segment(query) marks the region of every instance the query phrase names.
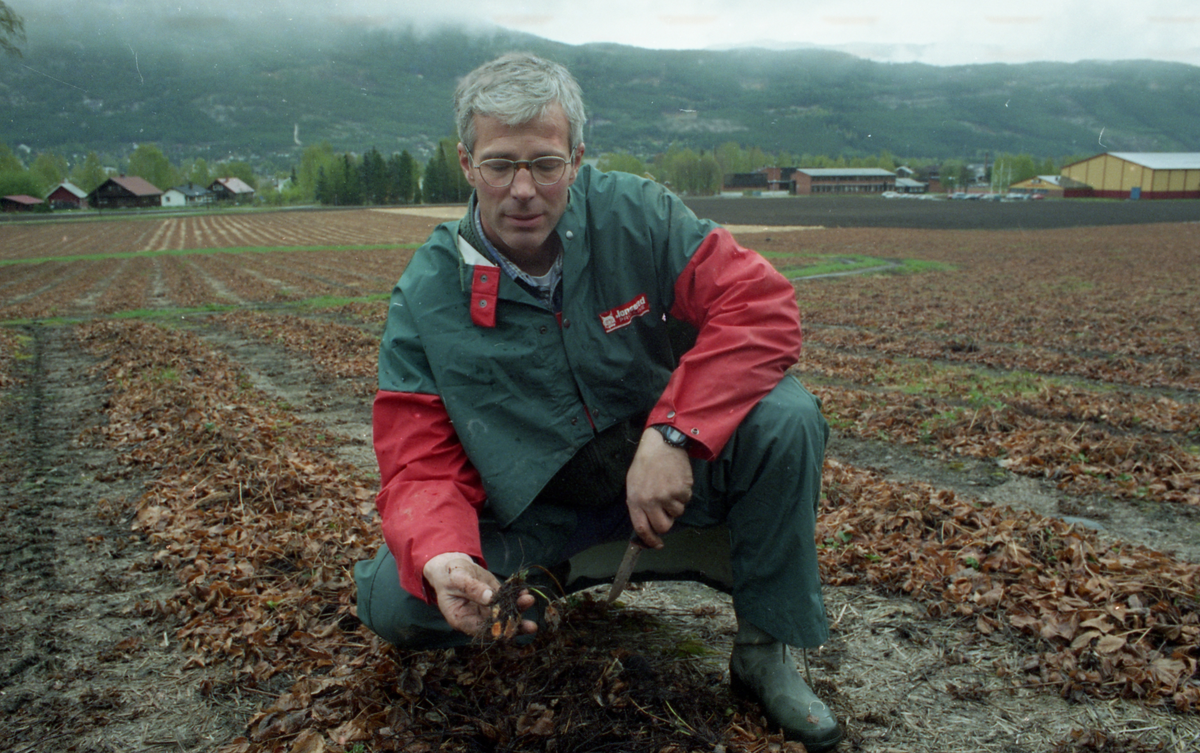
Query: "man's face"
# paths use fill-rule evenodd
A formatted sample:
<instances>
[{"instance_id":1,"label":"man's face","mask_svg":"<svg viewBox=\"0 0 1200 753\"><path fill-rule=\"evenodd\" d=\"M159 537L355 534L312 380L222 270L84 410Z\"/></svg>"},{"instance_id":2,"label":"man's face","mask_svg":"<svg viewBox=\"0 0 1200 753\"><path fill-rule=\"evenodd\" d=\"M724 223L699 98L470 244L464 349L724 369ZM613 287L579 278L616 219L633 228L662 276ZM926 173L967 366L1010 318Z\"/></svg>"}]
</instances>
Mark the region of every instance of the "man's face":
<instances>
[{"instance_id":1,"label":"man's face","mask_svg":"<svg viewBox=\"0 0 1200 753\"><path fill-rule=\"evenodd\" d=\"M472 154L476 164L488 159L531 160L547 156L556 156L571 160L562 177L555 185L543 186L535 182L529 169L517 169L510 186L498 189L485 183L473 165L464 145L459 143L460 165L469 183L475 188L484 232L492 243L519 267L534 274L543 274L554 259L553 249L547 247L547 240L566 209L568 190L576 178L583 147L571 155L569 141L569 123L564 111L557 104L550 107L542 119L511 127L492 117L475 115L476 140Z\"/></svg>"}]
</instances>

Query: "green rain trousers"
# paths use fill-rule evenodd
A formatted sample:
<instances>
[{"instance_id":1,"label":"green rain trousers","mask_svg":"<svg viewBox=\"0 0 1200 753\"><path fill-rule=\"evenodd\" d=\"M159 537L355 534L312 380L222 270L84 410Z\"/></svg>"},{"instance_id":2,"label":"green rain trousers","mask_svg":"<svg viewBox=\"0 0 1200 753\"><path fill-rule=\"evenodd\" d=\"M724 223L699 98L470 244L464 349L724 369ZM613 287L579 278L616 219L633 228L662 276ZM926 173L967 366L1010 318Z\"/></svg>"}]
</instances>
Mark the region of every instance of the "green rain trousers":
<instances>
[{"instance_id":1,"label":"green rain trousers","mask_svg":"<svg viewBox=\"0 0 1200 753\"><path fill-rule=\"evenodd\" d=\"M713 564L711 552L696 552L697 572L707 568L714 574L706 580L731 592L736 614L789 645L813 649L829 637L820 587L815 535L824 453L829 430L817 399L790 373L752 409L714 462L692 459L694 477L693 498L666 540L665 551L690 547L689 529L721 528L728 545L728 568ZM619 501L605 509L595 510L535 502L508 527L502 527L484 511L480 521L483 551L489 569L501 580L535 565L553 570L598 544L627 541L633 531L623 502ZM437 608L401 589L395 560L384 546L374 558L355 565L359 618L380 637L404 649L429 649L466 644L470 638L451 629ZM614 572L624 546L617 546L610 566ZM643 560L659 552L645 551Z\"/></svg>"}]
</instances>

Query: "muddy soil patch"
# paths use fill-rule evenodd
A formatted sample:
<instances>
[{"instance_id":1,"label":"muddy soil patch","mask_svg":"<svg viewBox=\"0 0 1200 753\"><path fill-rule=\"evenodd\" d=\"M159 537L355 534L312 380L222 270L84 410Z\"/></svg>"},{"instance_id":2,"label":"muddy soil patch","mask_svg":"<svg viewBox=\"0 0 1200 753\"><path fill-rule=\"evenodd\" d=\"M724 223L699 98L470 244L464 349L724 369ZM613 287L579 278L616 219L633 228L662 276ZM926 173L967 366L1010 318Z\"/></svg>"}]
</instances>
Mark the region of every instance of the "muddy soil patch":
<instances>
[{"instance_id":1,"label":"muddy soil patch","mask_svg":"<svg viewBox=\"0 0 1200 753\"><path fill-rule=\"evenodd\" d=\"M339 437L334 455L355 465L364 474L377 478L377 467L372 444L370 395L374 386L359 380L336 380L288 351L282 344L273 344L237 333L203 316L190 317L189 326L211 346L227 354L239 364L255 388L283 401L303 421L318 424Z\"/></svg>"}]
</instances>

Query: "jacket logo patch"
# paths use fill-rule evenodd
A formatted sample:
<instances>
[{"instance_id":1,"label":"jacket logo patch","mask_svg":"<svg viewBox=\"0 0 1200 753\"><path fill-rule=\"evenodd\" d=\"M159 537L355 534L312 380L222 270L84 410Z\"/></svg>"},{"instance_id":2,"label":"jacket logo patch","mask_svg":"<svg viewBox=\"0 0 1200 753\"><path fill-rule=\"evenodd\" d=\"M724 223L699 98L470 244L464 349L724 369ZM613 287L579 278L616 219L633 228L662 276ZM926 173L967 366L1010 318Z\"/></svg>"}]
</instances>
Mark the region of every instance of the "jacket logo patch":
<instances>
[{"instance_id":1,"label":"jacket logo patch","mask_svg":"<svg viewBox=\"0 0 1200 753\"><path fill-rule=\"evenodd\" d=\"M643 293L631 301L608 311L602 312L599 315L601 322L606 333L610 333L629 325L635 318L650 313L650 308L647 296Z\"/></svg>"}]
</instances>

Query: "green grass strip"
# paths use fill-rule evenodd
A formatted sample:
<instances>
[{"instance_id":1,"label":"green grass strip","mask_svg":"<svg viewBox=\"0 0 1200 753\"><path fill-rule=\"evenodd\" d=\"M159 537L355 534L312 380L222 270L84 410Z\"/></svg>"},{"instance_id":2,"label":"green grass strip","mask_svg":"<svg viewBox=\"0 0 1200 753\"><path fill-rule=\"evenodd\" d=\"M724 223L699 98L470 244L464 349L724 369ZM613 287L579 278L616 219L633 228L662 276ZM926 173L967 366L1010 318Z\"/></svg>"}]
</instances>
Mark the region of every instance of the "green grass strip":
<instances>
[{"instance_id":1,"label":"green grass strip","mask_svg":"<svg viewBox=\"0 0 1200 753\"><path fill-rule=\"evenodd\" d=\"M0 266L54 262L94 261L98 260L136 258L140 257L177 256L220 254L310 252L337 252L383 250L405 250L418 248L421 244L413 243L394 243L392 244L372 244L325 246L236 247L224 248L174 249L150 251L103 253L21 259L0 260Z\"/></svg>"},{"instance_id":2,"label":"green grass strip","mask_svg":"<svg viewBox=\"0 0 1200 753\"><path fill-rule=\"evenodd\" d=\"M922 262L914 260L900 260L853 254L836 254L808 255L769 251L761 253L766 257L783 263L776 263L783 275L791 280L822 276L863 273L867 271L878 271L882 273L899 273L919 271L931 271L937 267L936 263ZM942 264L941 268L949 268Z\"/></svg>"},{"instance_id":3,"label":"green grass strip","mask_svg":"<svg viewBox=\"0 0 1200 753\"><path fill-rule=\"evenodd\" d=\"M849 256L837 255L822 257L815 263L798 266L784 266L779 269L789 280L812 278L824 276L837 276L872 273L887 274L906 274L953 270L954 266L942 263L918 260L900 260L863 256Z\"/></svg>"}]
</instances>

